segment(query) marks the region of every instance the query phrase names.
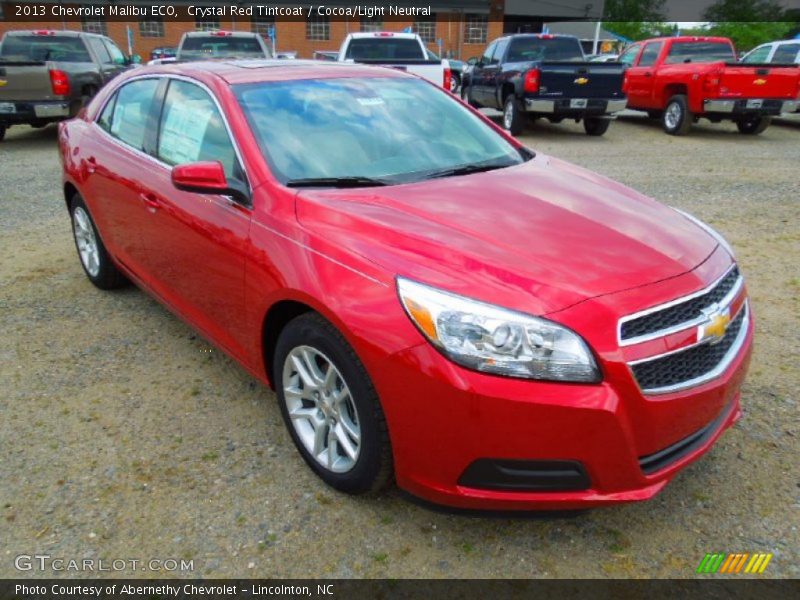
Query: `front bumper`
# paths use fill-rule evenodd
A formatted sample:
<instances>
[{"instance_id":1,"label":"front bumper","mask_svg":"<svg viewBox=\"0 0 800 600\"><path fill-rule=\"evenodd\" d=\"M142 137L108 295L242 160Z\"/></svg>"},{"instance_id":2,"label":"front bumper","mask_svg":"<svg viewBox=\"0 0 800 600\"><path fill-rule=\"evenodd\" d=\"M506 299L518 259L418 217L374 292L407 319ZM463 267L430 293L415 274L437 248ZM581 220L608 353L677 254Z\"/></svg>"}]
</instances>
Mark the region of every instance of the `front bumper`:
<instances>
[{"instance_id":1,"label":"front bumper","mask_svg":"<svg viewBox=\"0 0 800 600\"><path fill-rule=\"evenodd\" d=\"M77 114L80 103L74 104L67 100L57 101L28 101L0 102L0 123L7 124L13 124L30 123L36 121L55 121L67 119ZM12 111L2 110L9 105L14 106Z\"/></svg>"},{"instance_id":2,"label":"front bumper","mask_svg":"<svg viewBox=\"0 0 800 600\"><path fill-rule=\"evenodd\" d=\"M683 468L704 454L741 415L739 390L749 365L753 331L751 320L742 350L719 378L691 390L656 398L644 398L619 369L609 369L604 383L592 385L537 382L499 377L469 371L450 362L425 342L391 357L373 376L387 416L394 452L397 484L407 492L430 502L468 509L507 510L572 510L647 499L655 495ZM533 489L488 489L463 485L466 473L475 462L488 459L507 465L519 461L536 466L542 464L564 465L577 464L586 472L588 483L577 490L573 484L555 490L544 485ZM636 411L648 410L650 425L661 424L660 446L637 448ZM633 401L647 408L633 408ZM696 426L699 414L705 421Z\"/></svg>"},{"instance_id":3,"label":"front bumper","mask_svg":"<svg viewBox=\"0 0 800 600\"><path fill-rule=\"evenodd\" d=\"M719 113L731 115L750 114L758 114L770 116L776 116L783 112L795 112L800 104L797 100L763 99L707 99L703 101L703 111L706 113Z\"/></svg>"},{"instance_id":4,"label":"front bumper","mask_svg":"<svg viewBox=\"0 0 800 600\"><path fill-rule=\"evenodd\" d=\"M600 99L590 98L586 99L576 98L572 99L568 98L550 99L524 98L524 105L527 112L568 116L599 115L611 114L625 109L627 102L626 98L618 99Z\"/></svg>"}]
</instances>

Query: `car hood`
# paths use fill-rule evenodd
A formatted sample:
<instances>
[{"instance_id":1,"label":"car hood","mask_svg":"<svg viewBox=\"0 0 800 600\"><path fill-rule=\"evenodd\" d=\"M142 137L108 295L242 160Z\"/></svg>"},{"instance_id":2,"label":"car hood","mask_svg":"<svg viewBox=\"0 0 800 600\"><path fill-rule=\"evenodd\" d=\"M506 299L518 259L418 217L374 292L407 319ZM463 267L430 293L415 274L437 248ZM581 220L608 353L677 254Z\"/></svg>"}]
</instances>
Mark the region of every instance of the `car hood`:
<instances>
[{"instance_id":1,"label":"car hood","mask_svg":"<svg viewBox=\"0 0 800 600\"><path fill-rule=\"evenodd\" d=\"M718 244L714 238L681 214L616 182L566 162L541 155L519 166L488 172L378 188L323 190L301 190L297 196L297 215L302 227L381 266L391 274L406 277L471 297L536 314L553 312L588 299L675 277L693 269L709 257Z\"/></svg>"}]
</instances>

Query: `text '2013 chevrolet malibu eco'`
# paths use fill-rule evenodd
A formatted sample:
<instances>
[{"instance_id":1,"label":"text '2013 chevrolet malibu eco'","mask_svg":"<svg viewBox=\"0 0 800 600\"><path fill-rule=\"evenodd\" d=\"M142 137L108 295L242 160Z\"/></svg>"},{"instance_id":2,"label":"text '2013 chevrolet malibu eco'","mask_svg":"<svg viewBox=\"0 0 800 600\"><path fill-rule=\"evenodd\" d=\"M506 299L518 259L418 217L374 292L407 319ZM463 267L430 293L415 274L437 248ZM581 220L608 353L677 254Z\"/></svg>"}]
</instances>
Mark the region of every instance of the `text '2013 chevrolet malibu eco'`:
<instances>
[{"instance_id":1,"label":"text '2013 chevrolet malibu eco'","mask_svg":"<svg viewBox=\"0 0 800 600\"><path fill-rule=\"evenodd\" d=\"M475 110L434 84L392 69L295 61L235 61L168 65L127 72L102 90L81 116L59 126L64 191L81 263L90 281L103 290L131 281L154 296L275 391L287 427L306 464L333 488L353 493L373 491L391 482L418 498L452 507L508 510L579 509L653 497L682 469L705 453L740 416L740 391L749 361L754 326L742 276L726 240L702 222L595 173L529 150Z\"/></svg>"}]
</instances>

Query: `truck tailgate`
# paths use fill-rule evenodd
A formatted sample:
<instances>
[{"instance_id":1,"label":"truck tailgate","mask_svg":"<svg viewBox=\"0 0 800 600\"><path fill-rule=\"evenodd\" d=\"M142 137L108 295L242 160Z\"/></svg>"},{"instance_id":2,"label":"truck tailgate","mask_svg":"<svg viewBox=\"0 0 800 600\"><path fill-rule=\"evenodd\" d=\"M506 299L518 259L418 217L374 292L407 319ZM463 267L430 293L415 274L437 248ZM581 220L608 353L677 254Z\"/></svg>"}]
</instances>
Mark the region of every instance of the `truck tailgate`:
<instances>
[{"instance_id":1,"label":"truck tailgate","mask_svg":"<svg viewBox=\"0 0 800 600\"><path fill-rule=\"evenodd\" d=\"M545 96L554 96L570 98L608 98L623 97L622 86L624 72L623 64L618 63L555 62L554 62L545 62L540 64L540 95Z\"/></svg>"},{"instance_id":2,"label":"truck tailgate","mask_svg":"<svg viewBox=\"0 0 800 600\"><path fill-rule=\"evenodd\" d=\"M794 99L798 93L798 81L800 77L800 68L789 66L777 66L768 64L760 65L750 65L726 64L720 76L720 90L723 95L747 98L761 98Z\"/></svg>"},{"instance_id":3,"label":"truck tailgate","mask_svg":"<svg viewBox=\"0 0 800 600\"><path fill-rule=\"evenodd\" d=\"M34 100L49 100L57 98L53 94L48 65L42 62L10 62L0 61L0 81L5 81L5 85L0 85L0 102Z\"/></svg>"}]
</instances>

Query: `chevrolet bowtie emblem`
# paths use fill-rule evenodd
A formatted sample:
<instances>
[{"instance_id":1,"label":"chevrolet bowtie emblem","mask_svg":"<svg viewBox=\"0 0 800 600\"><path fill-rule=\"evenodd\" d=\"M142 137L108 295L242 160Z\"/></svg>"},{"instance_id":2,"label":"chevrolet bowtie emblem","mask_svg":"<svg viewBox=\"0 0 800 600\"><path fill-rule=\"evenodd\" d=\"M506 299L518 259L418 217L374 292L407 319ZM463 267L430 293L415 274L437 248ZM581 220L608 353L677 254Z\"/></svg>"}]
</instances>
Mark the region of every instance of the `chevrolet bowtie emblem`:
<instances>
[{"instance_id":1,"label":"chevrolet bowtie emblem","mask_svg":"<svg viewBox=\"0 0 800 600\"><path fill-rule=\"evenodd\" d=\"M758 78L760 79L756 79L752 82L756 85L763 85L766 83L766 79Z\"/></svg>"},{"instance_id":2,"label":"chevrolet bowtie emblem","mask_svg":"<svg viewBox=\"0 0 800 600\"><path fill-rule=\"evenodd\" d=\"M729 324L731 320L729 307L722 309L715 305L702 311L708 320L698 327L698 342L708 341L711 344L715 344L721 341L724 337Z\"/></svg>"},{"instance_id":3,"label":"chevrolet bowtie emblem","mask_svg":"<svg viewBox=\"0 0 800 600\"><path fill-rule=\"evenodd\" d=\"M7 81L7 80L0 79L0 87L6 86L8 82Z\"/></svg>"},{"instance_id":4,"label":"chevrolet bowtie emblem","mask_svg":"<svg viewBox=\"0 0 800 600\"><path fill-rule=\"evenodd\" d=\"M575 78L574 83L581 85L588 83L589 79L584 77L580 77L576 79Z\"/></svg>"}]
</instances>

